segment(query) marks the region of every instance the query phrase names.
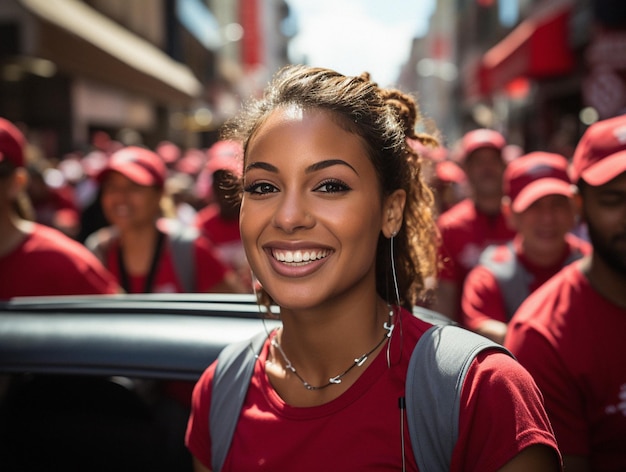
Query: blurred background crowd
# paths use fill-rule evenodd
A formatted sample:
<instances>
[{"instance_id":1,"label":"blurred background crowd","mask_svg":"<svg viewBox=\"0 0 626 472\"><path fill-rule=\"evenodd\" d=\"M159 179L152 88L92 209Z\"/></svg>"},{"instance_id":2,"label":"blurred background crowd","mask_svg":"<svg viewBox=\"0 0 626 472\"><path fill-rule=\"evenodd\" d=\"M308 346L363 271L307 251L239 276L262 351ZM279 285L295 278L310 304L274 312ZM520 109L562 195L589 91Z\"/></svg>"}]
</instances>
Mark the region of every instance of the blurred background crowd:
<instances>
[{"instance_id":1,"label":"blurred background crowd","mask_svg":"<svg viewBox=\"0 0 626 472\"><path fill-rule=\"evenodd\" d=\"M205 280L202 290L250 291L252 283L238 239L237 204L227 196L228 176L240 176L238 144L220 141L219 130L247 98L258 95L273 73L288 62L309 62L306 52L292 48L309 21L299 1L275 0L114 0L6 0L0 6L0 115L16 126L25 139L22 164L29 174L24 190L30 202L28 219L55 229L94 251L127 291L185 291L182 282L146 284L139 279L121 283L125 270L150 278L153 242L138 257L126 228L145 218L136 208L153 205L146 220L158 215L158 230L170 235L166 250L173 251L181 228L194 228L210 247L211 257L237 276L223 285ZM397 47L410 51L388 85L416 94L428 119L423 126L439 130L441 146L433 150L414 144L424 159L424 173L435 195L438 215L444 214L459 202L470 202L487 215L501 215L493 234L474 222L474 232L483 232L481 237L464 235L464 248L446 241L446 221L460 217L445 216L440 224L445 247L462 255L454 264L464 270L455 274L443 268L435 298L423 300L456 320L460 316L448 302L459 305L461 284L485 246L511 239L516 233L501 214L505 165L530 152L555 153L570 161L577 142L591 123L622 114L626 109L626 9L620 0L436 0L423 7L427 28L410 39L410 45L386 44L388 52ZM110 157L130 149L133 158L155 166L158 178L138 179L131 164L115 164ZM487 147L498 154L495 163L470 164L468 157ZM130 185L156 188L155 194L133 202ZM341 30L326 33L341 48L343 31L354 31L347 16ZM571 231L586 240L584 224L573 223ZM359 8L369 5L348 2L336 12ZM471 135L474 130L493 131L493 136ZM115 182L111 174L120 174L125 181ZM442 260L457 258L442 253Z\"/></svg>"}]
</instances>

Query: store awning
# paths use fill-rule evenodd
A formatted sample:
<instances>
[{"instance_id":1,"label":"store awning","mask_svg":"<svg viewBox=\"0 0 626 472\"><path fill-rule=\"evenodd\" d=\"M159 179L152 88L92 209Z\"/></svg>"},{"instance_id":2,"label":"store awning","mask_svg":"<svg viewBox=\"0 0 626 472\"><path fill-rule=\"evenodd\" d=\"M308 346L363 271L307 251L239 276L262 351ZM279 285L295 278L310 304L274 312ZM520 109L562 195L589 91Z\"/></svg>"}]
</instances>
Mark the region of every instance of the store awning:
<instances>
[{"instance_id":1,"label":"store awning","mask_svg":"<svg viewBox=\"0 0 626 472\"><path fill-rule=\"evenodd\" d=\"M186 103L200 96L203 90L202 85L187 66L174 60L154 45L129 31L82 2L75 0L20 0L20 3L40 20L40 25L37 54L56 63L64 71L100 80L144 95L163 103Z\"/></svg>"},{"instance_id":2,"label":"store awning","mask_svg":"<svg viewBox=\"0 0 626 472\"><path fill-rule=\"evenodd\" d=\"M525 77L537 79L566 74L573 69L575 61L569 42L569 19L572 6L570 2L553 2L547 8L537 12L525 20L519 25L507 36L483 56L480 67L481 92L486 95L503 88L510 82L519 77Z\"/></svg>"}]
</instances>

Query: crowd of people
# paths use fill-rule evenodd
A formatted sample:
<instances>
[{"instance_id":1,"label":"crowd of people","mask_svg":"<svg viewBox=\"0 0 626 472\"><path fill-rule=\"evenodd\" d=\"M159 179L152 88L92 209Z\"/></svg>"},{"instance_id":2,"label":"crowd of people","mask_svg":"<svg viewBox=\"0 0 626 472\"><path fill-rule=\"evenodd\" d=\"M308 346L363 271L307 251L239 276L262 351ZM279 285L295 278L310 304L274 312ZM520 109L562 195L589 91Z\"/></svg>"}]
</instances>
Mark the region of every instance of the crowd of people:
<instances>
[{"instance_id":1,"label":"crowd of people","mask_svg":"<svg viewBox=\"0 0 626 472\"><path fill-rule=\"evenodd\" d=\"M206 150L185 150L165 140L153 149L106 140L84 156L72 155L54 165L28 161L25 134L5 118L0 121L0 300L22 295L206 292L255 293L263 310L279 306L282 328L269 332L257 356L234 435L216 467L209 421L216 363L209 367L195 388L187 440L197 470L279 470L284 463L297 464L299 470L318 470L332 463L351 470L418 470L418 461L405 445L410 443L406 411L400 406L411 353L430 325L410 312L417 306L430 308L454 323L506 347L516 358L491 348L472 361L462 386L459 437L449 462L450 470L519 470L614 471L626 469L626 374L620 340L626 332L626 115L600 121L587 128L571 157L544 151L511 153L504 133L490 129L473 129L448 150L435 132L418 134L424 123L415 99L397 90L380 88L366 75L348 78L331 70L294 66L280 72L261 98L231 121L222 139Z\"/></svg>"},{"instance_id":2,"label":"crowd of people","mask_svg":"<svg viewBox=\"0 0 626 472\"><path fill-rule=\"evenodd\" d=\"M226 187L235 185L241 173L240 164L241 146L232 142L218 142L205 152L196 149L184 153L172 142L163 142L154 150L139 145L124 145L103 137L101 133L94 138L94 149L82 157L75 153L56 163L32 155L24 134L14 123L2 118L0 122L0 180L2 192L0 246L0 300L18 296L132 293L174 293L187 292L252 293L251 279L238 230L238 200L223 197Z\"/></svg>"}]
</instances>

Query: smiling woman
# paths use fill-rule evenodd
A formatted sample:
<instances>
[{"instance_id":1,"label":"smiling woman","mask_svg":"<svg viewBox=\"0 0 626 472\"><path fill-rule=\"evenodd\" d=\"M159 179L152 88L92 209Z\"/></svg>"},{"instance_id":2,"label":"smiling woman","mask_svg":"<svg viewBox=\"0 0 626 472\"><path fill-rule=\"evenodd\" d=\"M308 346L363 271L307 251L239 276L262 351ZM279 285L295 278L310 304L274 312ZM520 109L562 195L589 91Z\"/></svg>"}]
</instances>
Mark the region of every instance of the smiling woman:
<instances>
[{"instance_id":1,"label":"smiling woman","mask_svg":"<svg viewBox=\"0 0 626 472\"><path fill-rule=\"evenodd\" d=\"M259 302L278 304L282 326L267 333L251 368L253 372L228 451L218 448L226 428L208 430L213 396L225 377L214 378L217 363L210 366L195 387L186 443L195 457L196 470L298 470L302 471L335 470L419 470L415 456L404 444L410 444L409 430L416 420L403 408L409 360L417 342L432 325L412 315L411 309L425 289L425 280L435 272L436 253L432 195L421 176L421 158L408 143L412 140L435 146L435 137L414 132L422 117L413 98L396 90L380 89L366 74L352 78L327 69L292 66L280 71L262 99L249 107L231 125L228 136L242 140L244 148L244 176L240 220L242 239L253 274L259 279ZM463 387L458 441L449 460L451 470L496 470L513 465L509 470L558 470L558 452L539 394L530 376L508 354L491 350L481 354L471 365ZM235 404L235 394L225 400Z\"/></svg>"}]
</instances>

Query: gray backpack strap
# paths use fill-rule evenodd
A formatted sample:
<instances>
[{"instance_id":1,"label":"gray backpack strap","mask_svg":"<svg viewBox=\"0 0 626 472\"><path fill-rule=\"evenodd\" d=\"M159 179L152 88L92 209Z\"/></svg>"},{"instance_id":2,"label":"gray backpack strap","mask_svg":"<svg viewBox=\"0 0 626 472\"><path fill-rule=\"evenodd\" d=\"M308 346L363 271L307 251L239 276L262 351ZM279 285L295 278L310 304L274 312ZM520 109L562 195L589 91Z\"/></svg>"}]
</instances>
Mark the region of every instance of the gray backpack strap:
<instances>
[{"instance_id":1,"label":"gray backpack strap","mask_svg":"<svg viewBox=\"0 0 626 472\"><path fill-rule=\"evenodd\" d=\"M409 430L412 447L419 470L432 472L449 470L452 454L457 441L461 394L466 374L474 358L485 349L496 349L511 355L504 347L468 330L452 325L435 325L427 330L419 340L412 354L409 364L406 382L406 404Z\"/></svg>"},{"instance_id":2,"label":"gray backpack strap","mask_svg":"<svg viewBox=\"0 0 626 472\"><path fill-rule=\"evenodd\" d=\"M518 260L512 243L508 243L506 247L509 252L511 257L506 260L500 260L494 259L494 255L499 251L499 246L489 246L482 252L478 263L488 269L494 276L500 289L504 302L507 320L510 320L517 309L521 304L529 295L529 287L532 281L533 277Z\"/></svg>"},{"instance_id":3,"label":"gray backpack strap","mask_svg":"<svg viewBox=\"0 0 626 472\"><path fill-rule=\"evenodd\" d=\"M254 369L255 361L267 338L267 333L261 332L251 339L229 345L222 350L218 357L217 364L213 379L211 403L209 418L209 427L211 438L212 472L220 472L229 449Z\"/></svg>"},{"instance_id":4,"label":"gray backpack strap","mask_svg":"<svg viewBox=\"0 0 626 472\"><path fill-rule=\"evenodd\" d=\"M190 226L180 226L168 232L168 237L170 245L175 272L186 293L191 293L197 291L196 280L196 270L193 246L195 241L200 234L197 228Z\"/></svg>"}]
</instances>

